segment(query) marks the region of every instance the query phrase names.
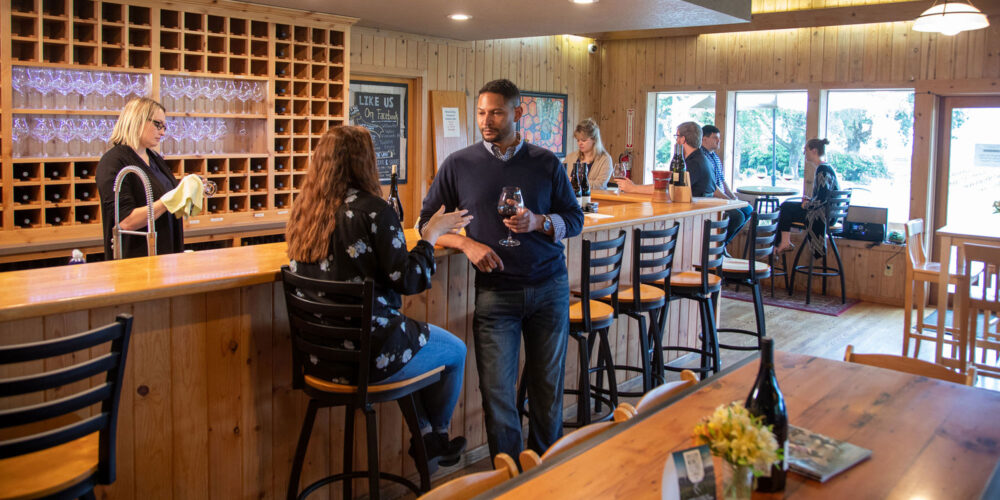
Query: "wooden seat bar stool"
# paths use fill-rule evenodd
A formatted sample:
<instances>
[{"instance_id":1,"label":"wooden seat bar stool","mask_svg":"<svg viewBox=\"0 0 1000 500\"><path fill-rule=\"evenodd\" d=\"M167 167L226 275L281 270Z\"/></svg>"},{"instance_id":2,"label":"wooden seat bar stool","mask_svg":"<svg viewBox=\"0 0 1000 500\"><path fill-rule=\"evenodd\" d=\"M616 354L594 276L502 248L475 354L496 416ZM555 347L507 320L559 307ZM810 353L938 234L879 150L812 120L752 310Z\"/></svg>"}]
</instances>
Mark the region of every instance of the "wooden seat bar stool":
<instances>
[{"instance_id":1,"label":"wooden seat bar stool","mask_svg":"<svg viewBox=\"0 0 1000 500\"><path fill-rule=\"evenodd\" d=\"M602 241L582 240L579 301L571 304L569 310L569 336L577 342L579 361L578 384L576 389L564 389L564 393L575 395L577 400L577 415L575 419L563 423L564 427L576 428L590 424L594 419L591 411L601 413L604 403L609 407L607 413L596 417L598 421L612 418L614 408L618 405L617 383L608 332L618 312L618 287L627 233L622 229L617 237ZM528 399L524 379L526 372L522 371L521 382L518 392L518 407L522 416L527 416ZM591 356L596 343L597 357L595 366L591 367ZM591 385L590 376L596 372L596 384ZM604 375L607 376L608 386L604 386Z\"/></svg>"},{"instance_id":2,"label":"wooden seat bar stool","mask_svg":"<svg viewBox=\"0 0 1000 500\"><path fill-rule=\"evenodd\" d=\"M119 402L132 326L132 315L119 314L114 323L74 335L32 343L0 347L0 366L49 359L69 355L87 360L58 369L0 379L0 399L45 392L60 387L67 392L82 382L86 387L55 399L0 410L0 429L18 428L17 437L4 438L0 443L0 498L94 499L94 487L114 483L116 474L116 437ZM110 343L110 352L90 356L89 350ZM89 409L96 404L97 412L86 417ZM90 383L91 377L98 377L100 382Z\"/></svg>"},{"instance_id":3,"label":"wooden seat bar stool","mask_svg":"<svg viewBox=\"0 0 1000 500\"><path fill-rule=\"evenodd\" d=\"M924 342L938 343L951 346L953 357L958 358L954 351L958 348L957 333L957 321L953 320L951 328L947 326L943 335L938 335L936 322L926 321L927 284L936 284L940 286L957 286L962 280L965 271L960 269L955 273L950 273L947 283L941 283L941 264L927 259L925 252L925 225L923 219L912 219L905 224L907 255L908 255L904 288L904 320L903 355L910 356L911 342L913 346L913 357L919 357L920 349ZM913 316L915 310L916 315L915 322ZM945 251L950 253L950 248Z\"/></svg>"},{"instance_id":4,"label":"wooden seat bar stool","mask_svg":"<svg viewBox=\"0 0 1000 500\"><path fill-rule=\"evenodd\" d=\"M750 287L753 300L756 331L734 328L718 328L718 333L734 333L753 336L757 339L756 345L751 346L720 344L722 349L749 351L760 349L760 339L766 336L764 307L762 299L760 280L770 278L772 274L772 266L761 261L764 258L773 263L774 242L777 234L777 223L778 213L760 213L754 212L751 217L748 240L751 244L750 248L749 259L724 259L721 269L724 284L736 284Z\"/></svg>"},{"instance_id":5,"label":"wooden seat bar stool","mask_svg":"<svg viewBox=\"0 0 1000 500\"><path fill-rule=\"evenodd\" d=\"M622 286L619 291L619 313L638 320L639 346L641 366L615 365L616 370L637 372L642 374L642 392L618 392L621 396L639 397L663 381L662 340L668 308L669 282L673 265L674 253L680 223L670 221L670 227L660 230L633 229L631 257L631 286ZM642 314L648 314L649 322L647 328L646 317Z\"/></svg>"},{"instance_id":6,"label":"wooden seat bar stool","mask_svg":"<svg viewBox=\"0 0 1000 500\"><path fill-rule=\"evenodd\" d=\"M379 499L379 479L385 479L402 484L417 494L430 490L430 473L424 441L420 439L413 440L420 481L419 487L404 477L379 470L378 433L374 403L397 401L412 436L420 436L414 393L440 380L442 366L406 380L381 384L370 384L371 330L375 283L370 278L361 283L327 281L300 276L283 265L282 274L286 303L292 339L293 370L292 387L303 390L310 398L294 457L287 495L288 499L304 498L326 484L342 481L343 498L352 498L352 478L368 478L370 498ZM345 420L343 450L343 472L326 477L312 483L298 493L299 482L316 414L320 408L345 406ZM354 416L359 409L365 415L368 469L356 471L353 466ZM352 380L332 382L315 375L316 370L325 366L343 367L350 371Z\"/></svg>"},{"instance_id":7,"label":"wooden seat bar stool","mask_svg":"<svg viewBox=\"0 0 1000 500\"><path fill-rule=\"evenodd\" d=\"M790 276L788 287L788 295L793 294L796 273L802 273L807 275L806 295L805 303L809 304L811 300L811 283L814 275L822 277L822 293L826 295L827 285L827 278L838 276L840 281L842 303L846 303L846 290L845 277L842 258L833 235L840 232L842 222L847 213L852 191L848 190L831 191L831 196L828 202L830 206L828 211L829 217L823 235L823 242L822 265L816 266L814 260L816 255L810 248L807 265L799 265L799 260L803 252L811 246L811 233L806 230L806 235L795 255L792 266L788 272ZM837 265L836 269L828 265L826 247L832 248ZM807 229L805 223L794 222L792 226L801 229Z\"/></svg>"},{"instance_id":8,"label":"wooden seat bar stool","mask_svg":"<svg viewBox=\"0 0 1000 500\"><path fill-rule=\"evenodd\" d=\"M960 297L961 305L959 310L963 317L959 320L960 337L967 338L969 364L982 375L994 378L1000 378L1000 246L985 245L966 243L964 247L965 264L962 290Z\"/></svg>"},{"instance_id":9,"label":"wooden seat bar stool","mask_svg":"<svg viewBox=\"0 0 1000 500\"><path fill-rule=\"evenodd\" d=\"M718 221L705 220L703 227L699 270L672 273L670 280L670 300L688 299L698 302L701 327L699 347L679 345L662 346L662 351L677 351L698 354L700 358L700 367L686 367L663 364L663 369L677 372L681 372L686 369L698 373L702 379L706 378L710 371L713 375L721 370L717 330L714 311L721 289L722 279L720 275L723 259L725 234L729 219L724 217Z\"/></svg>"}]
</instances>

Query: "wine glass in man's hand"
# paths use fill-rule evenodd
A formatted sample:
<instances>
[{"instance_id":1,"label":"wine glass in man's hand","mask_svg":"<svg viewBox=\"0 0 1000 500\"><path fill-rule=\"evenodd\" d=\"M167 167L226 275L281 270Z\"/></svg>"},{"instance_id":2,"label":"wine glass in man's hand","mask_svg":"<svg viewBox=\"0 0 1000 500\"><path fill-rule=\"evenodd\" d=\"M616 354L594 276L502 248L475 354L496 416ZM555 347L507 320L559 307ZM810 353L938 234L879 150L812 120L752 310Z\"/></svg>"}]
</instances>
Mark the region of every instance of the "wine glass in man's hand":
<instances>
[{"instance_id":1,"label":"wine glass in man's hand","mask_svg":"<svg viewBox=\"0 0 1000 500\"><path fill-rule=\"evenodd\" d=\"M502 188L502 192L498 204L498 213L504 219L508 219L518 214L519 210L524 206L521 192L518 186L507 186ZM506 247L514 247L519 246L520 242L512 238L512 234L510 228L508 228L508 236L505 240L500 240L499 245Z\"/></svg>"}]
</instances>

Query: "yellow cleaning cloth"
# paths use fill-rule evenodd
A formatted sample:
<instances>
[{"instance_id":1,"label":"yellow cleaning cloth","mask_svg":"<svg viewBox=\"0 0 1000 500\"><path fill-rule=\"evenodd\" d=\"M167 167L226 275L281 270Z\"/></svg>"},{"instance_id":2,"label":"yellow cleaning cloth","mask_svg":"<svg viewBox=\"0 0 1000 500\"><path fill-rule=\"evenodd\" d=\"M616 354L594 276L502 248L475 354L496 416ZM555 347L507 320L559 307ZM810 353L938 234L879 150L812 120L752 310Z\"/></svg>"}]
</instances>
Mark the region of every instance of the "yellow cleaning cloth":
<instances>
[{"instance_id":1,"label":"yellow cleaning cloth","mask_svg":"<svg viewBox=\"0 0 1000 500\"><path fill-rule=\"evenodd\" d=\"M204 185L201 179L197 175L189 174L182 179L178 187L166 193L161 199L168 211L174 214L179 218L183 216L195 216L201 213L204 208Z\"/></svg>"}]
</instances>

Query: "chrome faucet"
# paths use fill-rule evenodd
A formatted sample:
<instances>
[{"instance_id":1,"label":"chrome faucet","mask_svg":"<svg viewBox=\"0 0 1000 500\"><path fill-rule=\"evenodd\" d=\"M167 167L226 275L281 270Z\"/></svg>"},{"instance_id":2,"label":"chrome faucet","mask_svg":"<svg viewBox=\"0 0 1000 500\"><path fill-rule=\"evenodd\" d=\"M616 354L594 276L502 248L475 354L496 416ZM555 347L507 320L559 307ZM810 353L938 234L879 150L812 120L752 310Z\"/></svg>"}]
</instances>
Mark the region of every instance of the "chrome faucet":
<instances>
[{"instance_id":1,"label":"chrome faucet","mask_svg":"<svg viewBox=\"0 0 1000 500\"><path fill-rule=\"evenodd\" d=\"M156 255L156 236L154 224L154 215L151 184L147 175L139 168L135 166L125 166L116 176L113 187L114 197L114 208L115 226L113 230L113 257L116 261L122 258L122 251L121 246L122 234L135 235L145 235L147 242L147 252L150 257ZM125 230L120 228L119 211L119 200L120 188L124 178L128 173L133 173L139 176L144 188L146 196L147 218L147 231L142 231Z\"/></svg>"}]
</instances>

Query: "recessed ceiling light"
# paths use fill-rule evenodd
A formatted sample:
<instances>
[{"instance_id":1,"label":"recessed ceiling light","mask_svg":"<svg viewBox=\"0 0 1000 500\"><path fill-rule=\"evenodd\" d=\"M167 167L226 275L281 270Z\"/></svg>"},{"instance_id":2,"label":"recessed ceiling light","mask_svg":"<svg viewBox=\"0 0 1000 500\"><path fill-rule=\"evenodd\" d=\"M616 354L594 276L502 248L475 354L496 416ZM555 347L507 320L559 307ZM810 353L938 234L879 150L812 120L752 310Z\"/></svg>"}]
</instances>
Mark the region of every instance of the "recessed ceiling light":
<instances>
[{"instance_id":1,"label":"recessed ceiling light","mask_svg":"<svg viewBox=\"0 0 1000 500\"><path fill-rule=\"evenodd\" d=\"M569 0L573 3L580 4L591 4L596 3L600 0Z\"/></svg>"},{"instance_id":2,"label":"recessed ceiling light","mask_svg":"<svg viewBox=\"0 0 1000 500\"><path fill-rule=\"evenodd\" d=\"M453 14L448 16L450 19L458 21L463 21L471 19L471 15L461 14Z\"/></svg>"}]
</instances>

